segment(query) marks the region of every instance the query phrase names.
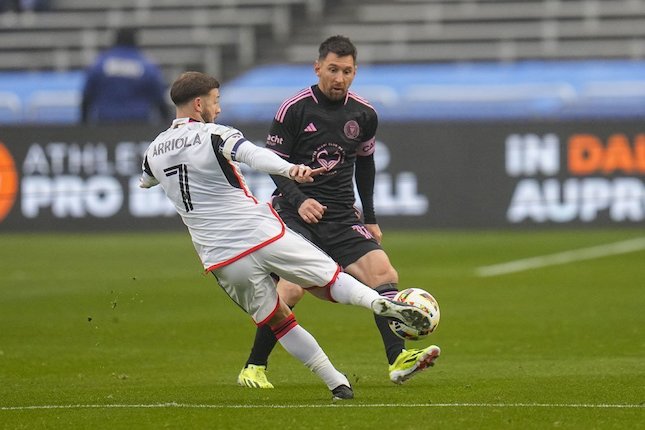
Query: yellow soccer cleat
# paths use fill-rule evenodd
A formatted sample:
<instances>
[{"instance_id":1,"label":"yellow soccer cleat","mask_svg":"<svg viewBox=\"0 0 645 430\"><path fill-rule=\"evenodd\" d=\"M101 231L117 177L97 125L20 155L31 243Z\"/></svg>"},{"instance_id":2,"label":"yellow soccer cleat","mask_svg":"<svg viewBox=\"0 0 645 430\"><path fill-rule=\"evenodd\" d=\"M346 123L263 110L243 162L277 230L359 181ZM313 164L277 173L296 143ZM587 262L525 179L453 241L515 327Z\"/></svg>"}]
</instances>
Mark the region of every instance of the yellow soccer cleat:
<instances>
[{"instance_id":1,"label":"yellow soccer cleat","mask_svg":"<svg viewBox=\"0 0 645 430\"><path fill-rule=\"evenodd\" d=\"M240 386L254 388L260 388L271 389L275 387L267 380L266 373L266 366L249 364L247 367L243 368L240 373L237 381Z\"/></svg>"},{"instance_id":2,"label":"yellow soccer cleat","mask_svg":"<svg viewBox=\"0 0 645 430\"><path fill-rule=\"evenodd\" d=\"M439 357L441 351L438 346L432 345L424 349L417 349L403 350L399 355L393 364L389 366L389 372L390 380L397 384L401 384L419 372L434 365L435 360Z\"/></svg>"}]
</instances>

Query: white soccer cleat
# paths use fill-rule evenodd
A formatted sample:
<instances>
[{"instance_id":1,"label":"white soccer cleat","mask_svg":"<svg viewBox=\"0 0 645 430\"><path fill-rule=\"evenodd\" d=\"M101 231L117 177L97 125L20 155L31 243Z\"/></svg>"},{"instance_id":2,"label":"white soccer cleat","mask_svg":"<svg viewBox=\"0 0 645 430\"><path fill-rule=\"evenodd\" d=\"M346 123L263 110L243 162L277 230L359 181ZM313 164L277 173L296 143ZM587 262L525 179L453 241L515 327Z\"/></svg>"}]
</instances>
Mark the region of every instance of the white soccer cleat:
<instances>
[{"instance_id":1,"label":"white soccer cleat","mask_svg":"<svg viewBox=\"0 0 645 430\"><path fill-rule=\"evenodd\" d=\"M430 315L425 311L418 307L404 303L391 300L384 297L381 297L374 300L371 305L373 312L377 315L397 320L404 324L413 328L418 331L423 331L428 329L431 325Z\"/></svg>"}]
</instances>

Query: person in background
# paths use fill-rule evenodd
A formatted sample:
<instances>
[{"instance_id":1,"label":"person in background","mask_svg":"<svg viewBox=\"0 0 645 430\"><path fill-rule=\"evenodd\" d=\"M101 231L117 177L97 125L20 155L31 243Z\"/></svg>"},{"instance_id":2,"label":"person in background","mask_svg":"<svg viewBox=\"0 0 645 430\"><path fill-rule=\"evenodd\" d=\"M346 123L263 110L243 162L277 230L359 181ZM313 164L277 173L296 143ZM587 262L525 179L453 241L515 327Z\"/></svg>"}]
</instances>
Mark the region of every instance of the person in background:
<instances>
[{"instance_id":1,"label":"person in background","mask_svg":"<svg viewBox=\"0 0 645 430\"><path fill-rule=\"evenodd\" d=\"M0 13L5 12L36 12L48 10L50 9L50 4L49 0L0 0Z\"/></svg>"},{"instance_id":2,"label":"person in background","mask_svg":"<svg viewBox=\"0 0 645 430\"><path fill-rule=\"evenodd\" d=\"M49 0L20 0L19 3L21 11L42 11L50 9Z\"/></svg>"},{"instance_id":3,"label":"person in background","mask_svg":"<svg viewBox=\"0 0 645 430\"><path fill-rule=\"evenodd\" d=\"M138 47L136 29L124 28L117 31L114 45L100 55L94 64L88 69L86 81L83 90L81 108L81 122L85 124L92 123L165 123L170 117L170 110L165 98L166 88L161 72L157 66L147 59Z\"/></svg>"}]
</instances>

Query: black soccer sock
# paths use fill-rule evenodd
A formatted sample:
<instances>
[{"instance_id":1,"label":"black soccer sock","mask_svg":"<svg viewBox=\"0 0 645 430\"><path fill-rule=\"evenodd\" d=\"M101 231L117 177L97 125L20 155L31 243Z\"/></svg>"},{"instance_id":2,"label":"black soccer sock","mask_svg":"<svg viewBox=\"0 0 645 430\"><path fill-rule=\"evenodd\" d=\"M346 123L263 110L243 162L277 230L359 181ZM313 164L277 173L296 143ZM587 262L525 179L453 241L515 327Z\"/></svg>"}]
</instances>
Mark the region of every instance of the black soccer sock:
<instances>
[{"instance_id":1,"label":"black soccer sock","mask_svg":"<svg viewBox=\"0 0 645 430\"><path fill-rule=\"evenodd\" d=\"M248 359L245 365L246 368L250 364L268 366L268 358L276 344L277 340L268 323L263 325L263 326L256 329L255 339Z\"/></svg>"},{"instance_id":2,"label":"black soccer sock","mask_svg":"<svg viewBox=\"0 0 645 430\"><path fill-rule=\"evenodd\" d=\"M393 364L398 356L405 347L404 340L395 335L389 326L389 319L381 316L374 315L376 325L381 335L385 349L386 354L389 364ZM397 284L393 283L388 283L380 286L375 289L380 295L392 299L394 298L398 291Z\"/></svg>"}]
</instances>

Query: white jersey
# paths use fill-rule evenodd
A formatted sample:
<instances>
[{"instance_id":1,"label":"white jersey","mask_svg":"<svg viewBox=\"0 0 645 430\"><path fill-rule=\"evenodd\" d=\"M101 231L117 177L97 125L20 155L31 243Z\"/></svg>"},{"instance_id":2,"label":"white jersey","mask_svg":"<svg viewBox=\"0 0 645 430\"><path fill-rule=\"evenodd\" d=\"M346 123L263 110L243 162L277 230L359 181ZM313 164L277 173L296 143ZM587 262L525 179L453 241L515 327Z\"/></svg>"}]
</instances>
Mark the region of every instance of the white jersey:
<instances>
[{"instance_id":1,"label":"white jersey","mask_svg":"<svg viewBox=\"0 0 645 430\"><path fill-rule=\"evenodd\" d=\"M237 162L242 162L265 172L289 177L289 169L294 166L273 153L246 140L239 130L218 124L208 124L184 118L175 119L170 128L159 135L150 145L145 153L143 167L142 186L147 187L160 183L190 232L196 250L206 270L211 271L226 265L282 237L286 226L268 203L259 203L249 191Z\"/></svg>"}]
</instances>

